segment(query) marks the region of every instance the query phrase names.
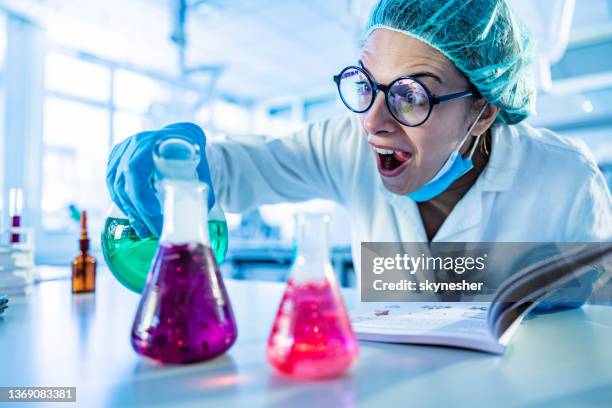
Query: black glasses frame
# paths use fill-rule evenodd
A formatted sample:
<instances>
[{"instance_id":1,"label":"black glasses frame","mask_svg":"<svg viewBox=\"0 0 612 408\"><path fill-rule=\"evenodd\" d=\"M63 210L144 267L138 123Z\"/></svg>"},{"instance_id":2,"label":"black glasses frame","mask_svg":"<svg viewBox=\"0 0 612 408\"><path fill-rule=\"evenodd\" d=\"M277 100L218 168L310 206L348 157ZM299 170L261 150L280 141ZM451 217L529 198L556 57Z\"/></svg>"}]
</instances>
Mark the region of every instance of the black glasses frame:
<instances>
[{"instance_id":1,"label":"black glasses frame","mask_svg":"<svg viewBox=\"0 0 612 408\"><path fill-rule=\"evenodd\" d=\"M431 114L434 106L444 102L477 95L472 90L440 96L437 96L430 92L426 85L416 77L406 76L402 76L394 80L388 85L381 84L373 80L372 75L364 68L356 66L348 66L342 70L339 74L335 75L333 79L337 86L340 97L342 101L348 109L356 113L365 113L372 107L379 91L383 92L385 96L385 100L387 108L394 119L403 125L410 127L418 127L427 121ZM391 105L389 94L389 89L398 82L406 79L414 81L424 89L428 98L429 108L427 115L419 124L412 124L406 123L397 117L393 112ZM368 79L372 92L371 102L364 110L356 110L350 107L341 92L340 85L343 74L349 70L358 70Z\"/></svg>"}]
</instances>

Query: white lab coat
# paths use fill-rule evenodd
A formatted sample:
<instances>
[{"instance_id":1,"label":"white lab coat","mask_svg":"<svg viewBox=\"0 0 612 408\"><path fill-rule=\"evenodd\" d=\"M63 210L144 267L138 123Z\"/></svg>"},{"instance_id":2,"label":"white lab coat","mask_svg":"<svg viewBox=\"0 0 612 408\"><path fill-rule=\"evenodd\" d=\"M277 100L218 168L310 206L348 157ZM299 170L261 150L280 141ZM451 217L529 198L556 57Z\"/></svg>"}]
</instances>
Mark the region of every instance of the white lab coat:
<instances>
[{"instance_id":1,"label":"white lab coat","mask_svg":"<svg viewBox=\"0 0 612 408\"><path fill-rule=\"evenodd\" d=\"M360 242L426 242L427 237L416 203L408 197L394 194L385 189L378 174L375 161L358 118L350 116L309 125L306 129L283 138L268 140L257 138L209 143L207 150L216 195L225 209L231 212L241 212L265 204L302 201L317 198L331 199L346 207L350 214L353 258L355 266L360 269ZM525 124L510 126L496 123L492 130L492 151L488 165L472 187L457 204L434 237L433 242L585 242L609 240L612 236L612 201L610 193L592 155L582 142L561 137L547 130L537 130Z\"/></svg>"}]
</instances>

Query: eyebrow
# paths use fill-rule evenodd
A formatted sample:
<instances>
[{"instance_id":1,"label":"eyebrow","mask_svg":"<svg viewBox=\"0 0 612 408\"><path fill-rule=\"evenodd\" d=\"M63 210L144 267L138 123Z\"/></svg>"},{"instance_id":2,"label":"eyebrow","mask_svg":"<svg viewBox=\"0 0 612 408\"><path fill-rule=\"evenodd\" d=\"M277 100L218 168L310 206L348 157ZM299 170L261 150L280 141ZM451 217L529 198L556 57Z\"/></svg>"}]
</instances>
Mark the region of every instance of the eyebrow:
<instances>
[{"instance_id":1,"label":"eyebrow","mask_svg":"<svg viewBox=\"0 0 612 408\"><path fill-rule=\"evenodd\" d=\"M430 77L432 78L441 84L442 84L442 81L440 77L432 73L428 72L418 72L411 75L407 75L409 76L418 78L419 77Z\"/></svg>"},{"instance_id":2,"label":"eyebrow","mask_svg":"<svg viewBox=\"0 0 612 408\"><path fill-rule=\"evenodd\" d=\"M406 76L417 78L422 77L428 77L432 78L441 84L443 82L441 78L435 74L427 71L420 71L415 73L409 74L401 75L401 77ZM361 67L365 69L369 72L365 66L362 60L357 61Z\"/></svg>"}]
</instances>

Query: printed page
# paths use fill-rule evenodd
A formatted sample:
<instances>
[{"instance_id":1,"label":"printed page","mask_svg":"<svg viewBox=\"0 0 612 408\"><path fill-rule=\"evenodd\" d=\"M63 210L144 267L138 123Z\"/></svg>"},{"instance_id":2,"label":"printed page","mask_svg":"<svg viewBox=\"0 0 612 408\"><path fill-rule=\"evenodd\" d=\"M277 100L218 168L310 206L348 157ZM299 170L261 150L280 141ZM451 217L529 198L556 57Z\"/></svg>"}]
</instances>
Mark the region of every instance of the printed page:
<instances>
[{"instance_id":1,"label":"printed page","mask_svg":"<svg viewBox=\"0 0 612 408\"><path fill-rule=\"evenodd\" d=\"M447 302L425 303L420 302L400 303L373 303L361 303L351 311L351 321L355 332L360 339L365 340L388 342L431 344L470 348L495 353L502 353L504 349L490 334L487 322L487 314L490 303L486 302Z\"/></svg>"}]
</instances>

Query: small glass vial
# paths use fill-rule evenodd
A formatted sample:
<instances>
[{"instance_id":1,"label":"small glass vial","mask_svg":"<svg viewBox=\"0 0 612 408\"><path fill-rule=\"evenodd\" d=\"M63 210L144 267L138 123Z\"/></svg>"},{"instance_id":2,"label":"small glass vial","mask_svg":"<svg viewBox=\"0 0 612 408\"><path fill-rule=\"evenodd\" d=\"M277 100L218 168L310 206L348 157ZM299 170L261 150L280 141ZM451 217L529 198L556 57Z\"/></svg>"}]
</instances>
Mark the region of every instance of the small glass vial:
<instances>
[{"instance_id":1,"label":"small glass vial","mask_svg":"<svg viewBox=\"0 0 612 408\"><path fill-rule=\"evenodd\" d=\"M11 228L20 228L22 223L23 201L23 190L20 188L11 188L9 194L9 213ZM10 239L10 243L15 244L20 243L20 237L19 233L11 232Z\"/></svg>"},{"instance_id":2,"label":"small glass vial","mask_svg":"<svg viewBox=\"0 0 612 408\"><path fill-rule=\"evenodd\" d=\"M79 241L80 253L72 260L72 293L87 293L95 291L96 264L96 259L88 253L89 249L90 241L88 238L87 227L87 215L86 211L83 211L81 217L81 236Z\"/></svg>"},{"instance_id":3,"label":"small glass vial","mask_svg":"<svg viewBox=\"0 0 612 408\"><path fill-rule=\"evenodd\" d=\"M358 343L350 323L330 261L327 240L329 216L321 213L305 213L297 215L297 245L296 258L292 265L285 293L283 297L268 341L267 356L269 363L282 375L298 379L309 380L338 377L349 370L358 354Z\"/></svg>"}]
</instances>

